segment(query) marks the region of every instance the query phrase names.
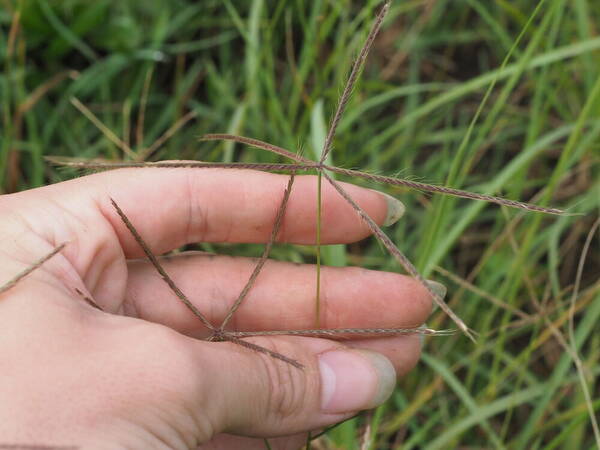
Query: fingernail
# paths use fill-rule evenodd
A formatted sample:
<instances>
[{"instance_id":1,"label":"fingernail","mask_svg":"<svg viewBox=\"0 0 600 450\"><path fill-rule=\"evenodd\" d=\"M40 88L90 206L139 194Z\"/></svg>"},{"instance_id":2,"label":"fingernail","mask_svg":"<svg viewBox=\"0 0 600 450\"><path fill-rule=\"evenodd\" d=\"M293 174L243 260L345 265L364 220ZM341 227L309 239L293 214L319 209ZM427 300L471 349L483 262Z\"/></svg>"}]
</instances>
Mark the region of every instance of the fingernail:
<instances>
[{"instance_id":1,"label":"fingernail","mask_svg":"<svg viewBox=\"0 0 600 450\"><path fill-rule=\"evenodd\" d=\"M321 380L321 405L324 412L336 414L341 413L358 411L375 407L383 403L390 396L394 389L396 381L396 375L394 367L386 357L378 353L365 350L334 350L319 355L319 365Z\"/></svg>"},{"instance_id":2,"label":"fingernail","mask_svg":"<svg viewBox=\"0 0 600 450\"><path fill-rule=\"evenodd\" d=\"M379 191L375 191L384 196L387 203L387 213L384 221L382 226L389 226L395 223L403 216L405 212L405 208L404 204L397 199L385 193Z\"/></svg>"},{"instance_id":3,"label":"fingernail","mask_svg":"<svg viewBox=\"0 0 600 450\"><path fill-rule=\"evenodd\" d=\"M440 298L444 299L447 293L447 289L445 285L436 281L430 280L426 280L427 285L430 287L433 292L437 294ZM437 303L433 302L432 312L434 312L438 307Z\"/></svg>"}]
</instances>

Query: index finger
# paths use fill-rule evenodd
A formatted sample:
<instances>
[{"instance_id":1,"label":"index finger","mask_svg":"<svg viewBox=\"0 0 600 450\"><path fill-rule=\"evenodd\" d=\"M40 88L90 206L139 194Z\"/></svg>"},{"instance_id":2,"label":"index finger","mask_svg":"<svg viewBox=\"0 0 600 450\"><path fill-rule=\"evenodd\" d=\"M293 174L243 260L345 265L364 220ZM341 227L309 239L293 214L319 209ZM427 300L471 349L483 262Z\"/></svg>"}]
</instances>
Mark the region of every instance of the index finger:
<instances>
[{"instance_id":1,"label":"index finger","mask_svg":"<svg viewBox=\"0 0 600 450\"><path fill-rule=\"evenodd\" d=\"M231 169L166 169L144 168L140 169L123 169L100 173L45 188L57 202L65 203L64 207L77 211L87 202L93 201L116 232L127 257L140 257L143 253L111 205L110 198L114 198L155 253L162 253L192 242L262 243L268 240L289 176L249 170ZM315 176L297 176L282 225L278 240L299 244L314 244L316 238L317 184ZM328 183L323 183L322 191L321 243L326 244L354 242L369 235L370 231L353 209ZM403 206L381 193L345 183L344 187L359 205L380 225L394 221L403 213Z\"/></svg>"}]
</instances>

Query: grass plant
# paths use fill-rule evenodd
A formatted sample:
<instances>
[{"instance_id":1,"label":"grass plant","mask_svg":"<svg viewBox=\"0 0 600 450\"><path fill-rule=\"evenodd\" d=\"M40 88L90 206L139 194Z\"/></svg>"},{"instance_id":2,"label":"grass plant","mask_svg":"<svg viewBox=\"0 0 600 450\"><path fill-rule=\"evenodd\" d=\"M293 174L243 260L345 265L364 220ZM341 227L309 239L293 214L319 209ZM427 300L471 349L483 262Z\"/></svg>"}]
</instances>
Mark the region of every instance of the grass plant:
<instances>
[{"instance_id":1,"label":"grass plant","mask_svg":"<svg viewBox=\"0 0 600 450\"><path fill-rule=\"evenodd\" d=\"M550 217L405 189L401 186L383 188L406 203L407 213L390 234L424 277L435 277L450 287L449 306L479 334L476 346L459 335L426 341L422 365L403 379L391 400L370 415L350 420L317 439L320 448L591 448L597 444L591 419L600 407L598 377L600 294L598 236L590 233L599 210L600 57L600 5L590 0L482 1L395 1L339 124L327 166L348 170L358 168L372 175L397 174L411 180L560 207L578 215ZM192 1L122 2L69 0L5 1L0 2L1 107L0 190L10 192L59 181L71 175L43 163L47 154L108 161L177 159L281 165L279 157L228 142L211 145L196 140L200 134L223 133L247 136L317 155L326 138L325 125L378 8L380 2ZM318 258L326 265L350 264L396 272L399 267L373 239L356 245L323 247ZM312 248L276 245L272 258L314 263L317 256ZM264 251L253 245L238 246L198 244L203 250L254 256ZM87 110L117 138L112 140L82 113ZM447 322L440 310L431 317L429 325L438 329ZM351 179L372 188L372 180ZM350 180L348 172L335 174L341 180ZM591 250L582 258L588 235Z\"/></svg>"}]
</instances>

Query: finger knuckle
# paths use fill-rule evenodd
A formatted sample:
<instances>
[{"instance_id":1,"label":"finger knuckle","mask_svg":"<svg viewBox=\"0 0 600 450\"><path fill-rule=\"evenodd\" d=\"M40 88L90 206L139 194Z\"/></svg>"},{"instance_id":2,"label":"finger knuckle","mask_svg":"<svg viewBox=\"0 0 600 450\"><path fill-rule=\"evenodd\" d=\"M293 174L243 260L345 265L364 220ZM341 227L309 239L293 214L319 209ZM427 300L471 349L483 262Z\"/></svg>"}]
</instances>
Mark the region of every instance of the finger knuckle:
<instances>
[{"instance_id":1,"label":"finger knuckle","mask_svg":"<svg viewBox=\"0 0 600 450\"><path fill-rule=\"evenodd\" d=\"M305 370L295 367L288 363L276 359L268 355L261 355L261 360L265 374L264 378L268 394L267 403L267 410L273 420L282 421L301 415L310 392L308 380ZM273 339L270 343L269 348L284 355L294 357L288 346L280 343L276 343Z\"/></svg>"}]
</instances>

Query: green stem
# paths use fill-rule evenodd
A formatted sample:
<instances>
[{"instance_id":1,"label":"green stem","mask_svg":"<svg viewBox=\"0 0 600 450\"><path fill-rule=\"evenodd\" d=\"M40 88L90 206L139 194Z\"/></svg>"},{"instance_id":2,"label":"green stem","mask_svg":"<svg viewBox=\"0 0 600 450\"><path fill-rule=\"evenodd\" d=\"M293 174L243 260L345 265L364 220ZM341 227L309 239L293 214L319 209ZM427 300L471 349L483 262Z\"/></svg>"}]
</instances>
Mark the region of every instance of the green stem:
<instances>
[{"instance_id":1,"label":"green stem","mask_svg":"<svg viewBox=\"0 0 600 450\"><path fill-rule=\"evenodd\" d=\"M317 183L317 212L316 235L316 293L315 316L315 324L317 328L320 328L320 317L321 307L320 296L321 274L320 267L321 269L321 226L322 206L321 202L322 178L322 174L321 170L318 170Z\"/></svg>"}]
</instances>

